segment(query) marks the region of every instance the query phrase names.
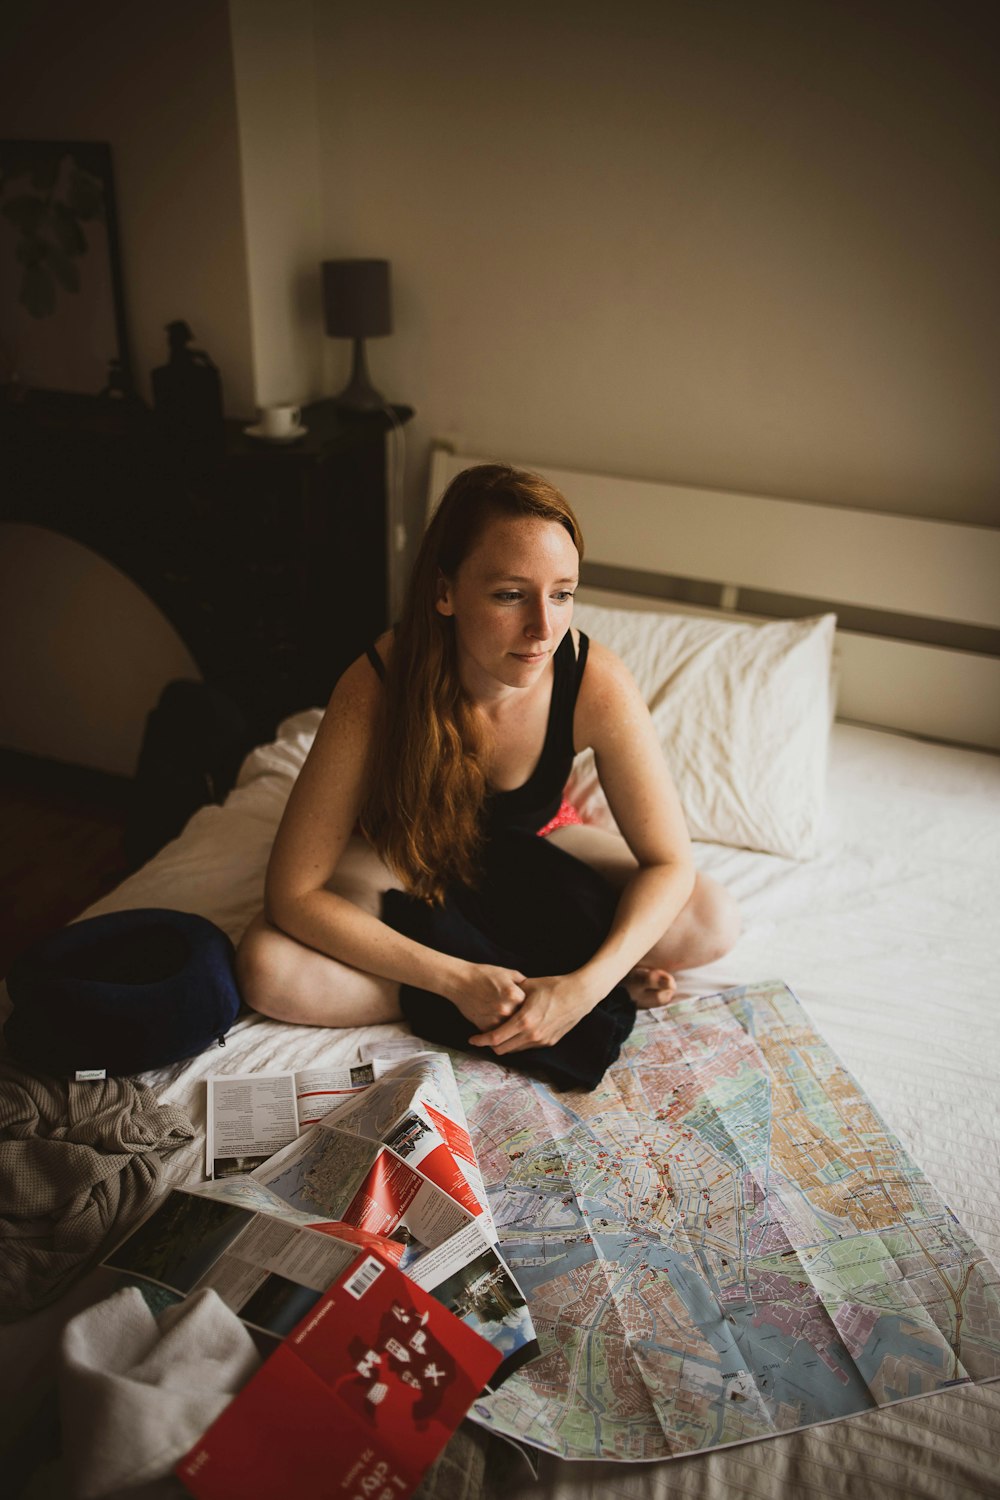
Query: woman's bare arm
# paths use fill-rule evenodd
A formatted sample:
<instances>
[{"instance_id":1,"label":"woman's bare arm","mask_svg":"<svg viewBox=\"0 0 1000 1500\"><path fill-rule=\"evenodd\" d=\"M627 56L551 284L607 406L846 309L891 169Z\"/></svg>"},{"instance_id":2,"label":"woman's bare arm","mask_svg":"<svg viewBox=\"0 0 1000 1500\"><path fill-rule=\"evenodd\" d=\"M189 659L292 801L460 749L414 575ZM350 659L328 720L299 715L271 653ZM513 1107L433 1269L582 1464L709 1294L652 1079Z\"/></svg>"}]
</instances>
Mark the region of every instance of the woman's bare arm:
<instances>
[{"instance_id":1,"label":"woman's bare arm","mask_svg":"<svg viewBox=\"0 0 1000 1500\"><path fill-rule=\"evenodd\" d=\"M592 675L590 659L581 688L580 744L593 746L600 781L613 816L639 868L623 890L609 937L583 971L605 993L630 972L669 927L690 898L695 878L690 839L680 802L647 706L629 671L614 653L597 643L591 643Z\"/></svg>"},{"instance_id":2,"label":"woman's bare arm","mask_svg":"<svg viewBox=\"0 0 1000 1500\"><path fill-rule=\"evenodd\" d=\"M409 939L343 897L326 888L353 833L365 794L366 772L377 721L381 685L370 663L362 657L343 674L335 689L306 761L292 789L271 853L265 883L265 916L272 924L305 945L359 969L447 996L477 1025L494 1025L512 1012L523 998L515 971L462 961Z\"/></svg>"},{"instance_id":3,"label":"woman's bare arm","mask_svg":"<svg viewBox=\"0 0 1000 1500\"><path fill-rule=\"evenodd\" d=\"M695 879L689 838L681 807L647 708L629 671L613 652L592 642L574 721L577 748L593 747L598 771L610 807L638 867L621 893L610 932L591 959L572 974L525 980L526 1002L508 1021L472 1040L502 1053L538 1045L551 1045L630 973L673 922L691 895Z\"/></svg>"}]
</instances>

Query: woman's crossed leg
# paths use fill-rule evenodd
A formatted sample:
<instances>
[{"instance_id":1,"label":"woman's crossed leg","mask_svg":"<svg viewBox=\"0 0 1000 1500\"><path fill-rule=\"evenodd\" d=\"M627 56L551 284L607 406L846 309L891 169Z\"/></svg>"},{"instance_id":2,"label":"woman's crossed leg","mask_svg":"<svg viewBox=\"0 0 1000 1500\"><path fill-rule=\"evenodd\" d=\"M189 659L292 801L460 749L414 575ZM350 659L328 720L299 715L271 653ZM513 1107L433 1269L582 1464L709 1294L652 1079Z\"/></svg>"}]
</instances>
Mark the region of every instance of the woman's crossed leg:
<instances>
[{"instance_id":1,"label":"woman's crossed leg","mask_svg":"<svg viewBox=\"0 0 1000 1500\"><path fill-rule=\"evenodd\" d=\"M236 960L237 981L246 1004L261 1013L277 1019L331 1027L347 1027L401 1019L398 982L363 972L302 944L275 927L261 913L252 921L239 945ZM716 881L698 873L691 897L668 929L626 981L635 1004L649 1008L667 1002L676 989L675 973L709 963L730 951L740 932L737 902ZM375 916L380 915L382 894L399 886L397 879L365 840L352 837L328 888ZM622 836L587 825L569 825L549 834L552 841L602 874L615 888L622 889L638 866Z\"/></svg>"}]
</instances>

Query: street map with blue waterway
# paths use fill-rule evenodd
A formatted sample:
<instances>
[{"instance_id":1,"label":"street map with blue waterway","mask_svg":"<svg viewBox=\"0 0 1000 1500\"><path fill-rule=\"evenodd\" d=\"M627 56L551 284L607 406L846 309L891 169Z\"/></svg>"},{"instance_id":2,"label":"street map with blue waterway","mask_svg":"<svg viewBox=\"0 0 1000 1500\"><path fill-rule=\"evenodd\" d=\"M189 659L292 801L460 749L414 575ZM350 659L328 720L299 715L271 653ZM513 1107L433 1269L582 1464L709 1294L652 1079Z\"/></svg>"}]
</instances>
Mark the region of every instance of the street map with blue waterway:
<instances>
[{"instance_id":1,"label":"street map with blue waterway","mask_svg":"<svg viewBox=\"0 0 1000 1500\"><path fill-rule=\"evenodd\" d=\"M620 1057L594 1093L562 1093L487 1061L455 1055L455 1070L505 1257L528 1300L542 1354L475 1407L473 1414L485 1427L568 1459L656 1460L754 1440L963 1384L1000 1377L1000 1277L821 1037L786 984L769 981L641 1013Z\"/></svg>"}]
</instances>

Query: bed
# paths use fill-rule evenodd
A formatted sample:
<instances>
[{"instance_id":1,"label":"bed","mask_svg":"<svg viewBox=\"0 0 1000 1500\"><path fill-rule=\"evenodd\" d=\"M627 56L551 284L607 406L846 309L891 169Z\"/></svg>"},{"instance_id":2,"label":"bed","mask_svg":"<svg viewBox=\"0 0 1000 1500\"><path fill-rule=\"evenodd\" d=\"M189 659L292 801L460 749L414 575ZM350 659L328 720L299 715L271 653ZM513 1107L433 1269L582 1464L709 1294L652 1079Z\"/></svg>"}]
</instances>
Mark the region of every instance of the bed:
<instances>
[{"instance_id":1,"label":"bed","mask_svg":"<svg viewBox=\"0 0 1000 1500\"><path fill-rule=\"evenodd\" d=\"M681 977L681 997L692 1001L734 987L778 978L791 987L805 1013L988 1258L1000 1265L1000 1027L997 1023L1000 848L1000 533L991 530L541 468L575 504L588 545L578 623L623 651L665 727L679 704L698 731L675 770L691 815L698 867L725 883L741 904L745 931L726 959ZM537 1479L513 1449L491 1449L487 1492L577 1500L592 1496L946 1496L1000 1494L1000 1384L975 1384L759 1442L658 1463L563 1462L543 1454ZM199 810L181 836L92 909L92 914L140 906L171 906L205 915L236 940L260 904L266 857L288 793L320 720L318 707L285 721L274 742L251 752L226 803ZM206 1076L356 1059L364 1045L404 1028L365 1028L344 1034L284 1025L243 1013L220 1049L147 1076L156 1091L204 1128ZM50 1375L53 1339L69 1313L107 1290L96 1272L61 1303L3 1332L3 1381L8 1417L26 1424ZM202 1179L203 1137L165 1159L171 1185ZM576 800L594 822L608 817L592 773L583 762L574 769ZM477 457L436 449L430 487L432 504L452 475Z\"/></svg>"}]
</instances>

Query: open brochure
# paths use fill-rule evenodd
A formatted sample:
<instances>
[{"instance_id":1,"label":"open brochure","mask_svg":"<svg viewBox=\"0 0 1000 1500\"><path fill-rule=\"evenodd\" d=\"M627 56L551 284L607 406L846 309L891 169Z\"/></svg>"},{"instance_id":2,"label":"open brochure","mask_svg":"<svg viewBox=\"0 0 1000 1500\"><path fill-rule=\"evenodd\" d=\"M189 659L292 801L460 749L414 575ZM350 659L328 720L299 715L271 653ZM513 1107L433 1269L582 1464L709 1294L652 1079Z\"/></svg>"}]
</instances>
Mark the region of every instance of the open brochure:
<instances>
[{"instance_id":1,"label":"open brochure","mask_svg":"<svg viewBox=\"0 0 1000 1500\"><path fill-rule=\"evenodd\" d=\"M375 1082L342 1098L322 1119L253 1170L252 1177L293 1207L326 1219L342 1219L379 1233L411 1235L421 1248L434 1247L463 1226L469 1216L479 1221L485 1237L494 1242L496 1234L448 1056L423 1052L386 1067L374 1061ZM445 1194L459 1214L426 1188L431 1184Z\"/></svg>"},{"instance_id":2,"label":"open brochure","mask_svg":"<svg viewBox=\"0 0 1000 1500\"><path fill-rule=\"evenodd\" d=\"M326 1114L334 1105L373 1081L374 1070L370 1062L352 1067L312 1067L295 1072L211 1075L207 1082L206 1176L213 1179L250 1172Z\"/></svg>"},{"instance_id":3,"label":"open brochure","mask_svg":"<svg viewBox=\"0 0 1000 1500\"><path fill-rule=\"evenodd\" d=\"M338 1495L405 1500L454 1431L492 1373L499 1357L493 1348L396 1269L371 1254L355 1259L174 1470L192 1494L205 1500L237 1500L256 1495Z\"/></svg>"},{"instance_id":4,"label":"open brochure","mask_svg":"<svg viewBox=\"0 0 1000 1500\"><path fill-rule=\"evenodd\" d=\"M178 1301L197 1289L213 1288L225 1304L253 1328L281 1339L316 1305L325 1291L359 1255L359 1245L209 1193L174 1189L102 1262L144 1288L154 1286L160 1294L149 1298L155 1305Z\"/></svg>"},{"instance_id":5,"label":"open brochure","mask_svg":"<svg viewBox=\"0 0 1000 1500\"><path fill-rule=\"evenodd\" d=\"M305 1222L347 1225L364 1234L382 1236L403 1246L399 1266L478 1332L486 1336L505 1357L494 1381L498 1384L539 1350L524 1296L496 1248L496 1234L456 1088L450 1060L445 1054L419 1054L390 1065L368 1088L348 1098L251 1174L248 1182L276 1198ZM215 1185L211 1190L242 1191L237 1179Z\"/></svg>"}]
</instances>

